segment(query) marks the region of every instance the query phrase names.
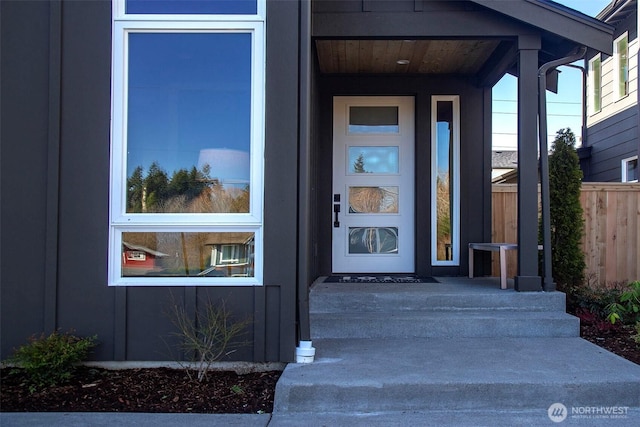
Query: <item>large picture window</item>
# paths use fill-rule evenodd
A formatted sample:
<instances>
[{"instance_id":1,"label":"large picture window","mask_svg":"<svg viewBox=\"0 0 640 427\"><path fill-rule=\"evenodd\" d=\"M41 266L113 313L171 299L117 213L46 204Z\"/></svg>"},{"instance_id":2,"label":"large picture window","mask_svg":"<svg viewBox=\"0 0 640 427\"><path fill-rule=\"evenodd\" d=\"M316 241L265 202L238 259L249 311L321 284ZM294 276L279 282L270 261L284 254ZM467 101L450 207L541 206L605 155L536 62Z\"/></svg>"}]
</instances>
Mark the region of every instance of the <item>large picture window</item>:
<instances>
[{"instance_id":1,"label":"large picture window","mask_svg":"<svg viewBox=\"0 0 640 427\"><path fill-rule=\"evenodd\" d=\"M264 77L264 1L240 1L231 9L229 1L205 0L197 2L138 0L114 1L113 48L113 105L111 167L111 223L109 285L172 285L261 284L262 236ZM232 260L219 269L220 259ZM225 258L232 251L234 258Z\"/></svg>"}]
</instances>

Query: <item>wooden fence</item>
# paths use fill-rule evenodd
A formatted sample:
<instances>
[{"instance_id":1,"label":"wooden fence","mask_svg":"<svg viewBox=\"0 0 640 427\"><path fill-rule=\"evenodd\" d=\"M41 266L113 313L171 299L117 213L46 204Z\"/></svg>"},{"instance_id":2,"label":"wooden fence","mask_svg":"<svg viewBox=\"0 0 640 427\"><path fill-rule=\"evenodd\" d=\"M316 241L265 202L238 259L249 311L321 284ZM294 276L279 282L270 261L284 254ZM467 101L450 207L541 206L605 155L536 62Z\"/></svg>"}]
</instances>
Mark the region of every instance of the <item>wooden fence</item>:
<instances>
[{"instance_id":1,"label":"wooden fence","mask_svg":"<svg viewBox=\"0 0 640 427\"><path fill-rule=\"evenodd\" d=\"M640 184L604 183L583 183L580 201L584 212L585 230L582 242L586 265L586 276L593 282L601 286L622 282L626 283L640 279ZM517 243L517 186L513 184L494 184L493 188L492 203L492 242ZM507 254L507 275L512 278L517 272L517 256L514 250ZM492 253L492 275L499 275L499 267L496 253Z\"/></svg>"}]
</instances>

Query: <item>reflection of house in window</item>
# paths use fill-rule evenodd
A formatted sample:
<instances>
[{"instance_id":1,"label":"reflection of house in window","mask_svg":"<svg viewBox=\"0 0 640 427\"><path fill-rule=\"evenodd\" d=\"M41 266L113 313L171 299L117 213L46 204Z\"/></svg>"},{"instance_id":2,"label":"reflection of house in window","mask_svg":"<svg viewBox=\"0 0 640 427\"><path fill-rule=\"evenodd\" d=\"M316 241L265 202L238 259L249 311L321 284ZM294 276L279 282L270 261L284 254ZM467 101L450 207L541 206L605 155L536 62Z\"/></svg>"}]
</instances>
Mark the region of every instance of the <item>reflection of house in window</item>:
<instances>
[{"instance_id":1,"label":"reflection of house in window","mask_svg":"<svg viewBox=\"0 0 640 427\"><path fill-rule=\"evenodd\" d=\"M203 271L200 275L213 276L221 276L252 277L254 265L254 243L255 237L254 233L242 232L230 232L226 233L214 233L204 245L211 246L211 259L210 268Z\"/></svg>"},{"instance_id":2,"label":"reflection of house in window","mask_svg":"<svg viewBox=\"0 0 640 427\"><path fill-rule=\"evenodd\" d=\"M146 253L142 251L127 251L126 254L126 258L127 260L138 261L146 261Z\"/></svg>"},{"instance_id":3,"label":"reflection of house in window","mask_svg":"<svg viewBox=\"0 0 640 427\"><path fill-rule=\"evenodd\" d=\"M123 276L134 276L143 275L147 273L161 268L157 261L158 259L168 257L167 254L154 250L144 246L131 244L123 241L122 244L122 262Z\"/></svg>"}]
</instances>

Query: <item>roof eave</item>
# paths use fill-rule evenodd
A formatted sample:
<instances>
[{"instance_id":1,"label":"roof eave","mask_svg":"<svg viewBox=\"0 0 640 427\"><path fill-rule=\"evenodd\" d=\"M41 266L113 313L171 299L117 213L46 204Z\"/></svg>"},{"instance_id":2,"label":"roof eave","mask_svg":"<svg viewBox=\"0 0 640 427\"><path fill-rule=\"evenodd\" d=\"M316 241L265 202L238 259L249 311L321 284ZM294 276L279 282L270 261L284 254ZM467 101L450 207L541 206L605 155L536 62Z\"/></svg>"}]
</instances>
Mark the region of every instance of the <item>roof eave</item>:
<instances>
[{"instance_id":1,"label":"roof eave","mask_svg":"<svg viewBox=\"0 0 640 427\"><path fill-rule=\"evenodd\" d=\"M528 0L514 1L492 0L470 0L475 3L518 20L586 47L608 54L612 54L612 43L614 27L598 20L549 0Z\"/></svg>"}]
</instances>

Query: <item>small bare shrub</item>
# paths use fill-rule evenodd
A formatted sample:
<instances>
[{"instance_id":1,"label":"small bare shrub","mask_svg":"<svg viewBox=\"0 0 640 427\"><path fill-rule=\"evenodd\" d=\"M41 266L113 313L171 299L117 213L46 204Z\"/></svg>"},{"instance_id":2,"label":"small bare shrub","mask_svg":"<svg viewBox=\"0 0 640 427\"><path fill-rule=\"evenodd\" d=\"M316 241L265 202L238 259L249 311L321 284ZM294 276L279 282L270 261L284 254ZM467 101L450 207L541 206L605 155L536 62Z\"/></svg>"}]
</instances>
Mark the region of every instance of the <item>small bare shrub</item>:
<instances>
[{"instance_id":1,"label":"small bare shrub","mask_svg":"<svg viewBox=\"0 0 640 427\"><path fill-rule=\"evenodd\" d=\"M226 307L224 300L216 304L207 299L201 310L196 310L195 317L186 312L183 304L178 304L173 300L169 314L170 319L179 332L173 334L181 339L181 348L195 365L196 376L199 383L205 380L213 363L230 354L247 343L237 340L246 333L251 320L234 320L231 313ZM191 375L190 370L186 369L187 373Z\"/></svg>"}]
</instances>

